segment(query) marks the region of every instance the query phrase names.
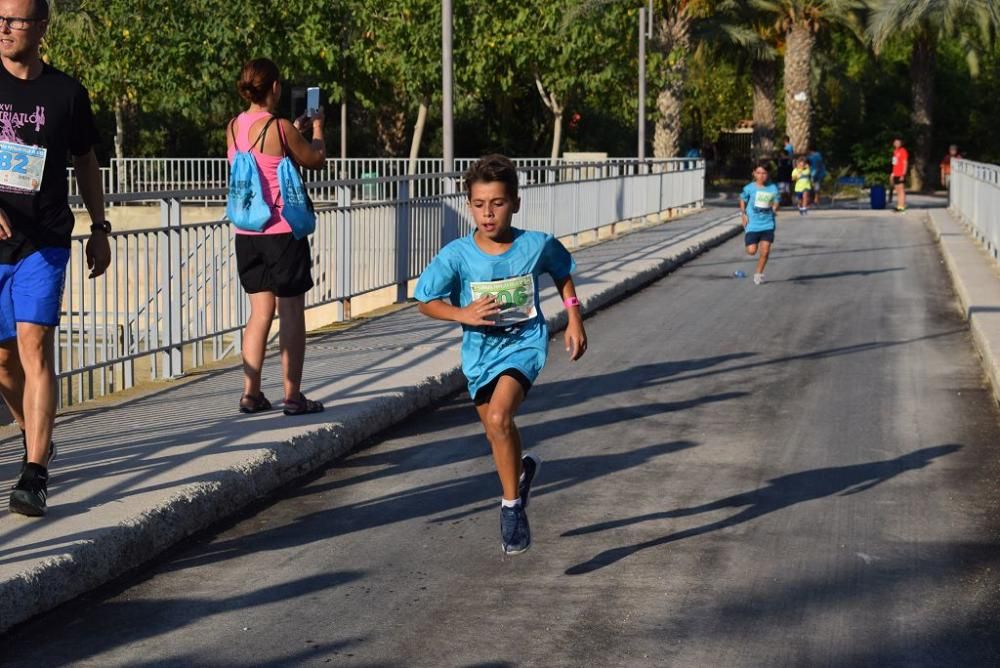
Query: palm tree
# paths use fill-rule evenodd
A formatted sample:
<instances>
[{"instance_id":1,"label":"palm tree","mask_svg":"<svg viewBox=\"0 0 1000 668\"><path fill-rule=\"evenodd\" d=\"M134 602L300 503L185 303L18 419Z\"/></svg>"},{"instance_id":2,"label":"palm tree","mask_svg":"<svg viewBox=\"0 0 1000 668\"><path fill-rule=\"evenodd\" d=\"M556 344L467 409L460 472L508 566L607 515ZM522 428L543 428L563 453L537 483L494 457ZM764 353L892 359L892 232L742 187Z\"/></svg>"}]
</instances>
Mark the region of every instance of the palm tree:
<instances>
[{"instance_id":1,"label":"palm tree","mask_svg":"<svg viewBox=\"0 0 1000 668\"><path fill-rule=\"evenodd\" d=\"M680 151L681 119L683 104L683 88L691 46L691 30L697 8L696 3L688 0L663 0L656 5L654 22L655 46L664 56L661 77L663 85L657 96L656 105L658 113L654 128L653 145L654 156L660 158L677 156Z\"/></svg>"},{"instance_id":2,"label":"palm tree","mask_svg":"<svg viewBox=\"0 0 1000 668\"><path fill-rule=\"evenodd\" d=\"M653 24L654 28L654 46L662 53L660 79L664 83L656 99L658 115L654 128L653 147L655 157L674 157L680 153L681 120L684 101L683 90L689 59L697 45L717 46L721 41L743 49L760 48L760 41L756 34L734 19L740 4L737 0L657 0L654 4Z\"/></svg>"},{"instance_id":3,"label":"palm tree","mask_svg":"<svg viewBox=\"0 0 1000 668\"><path fill-rule=\"evenodd\" d=\"M774 17L776 27L783 37L784 45L784 73L786 129L793 145L802 153L809 147L811 140L811 117L812 113L811 94L812 57L818 33L832 23L844 22L851 23L856 21L855 11L861 7L861 0L752 0L753 7Z\"/></svg>"},{"instance_id":4,"label":"palm tree","mask_svg":"<svg viewBox=\"0 0 1000 668\"><path fill-rule=\"evenodd\" d=\"M778 63L774 58L768 59L759 58L753 60L750 65L750 74L752 93L753 144L755 148L756 159L770 158L775 152L776 106Z\"/></svg>"},{"instance_id":5,"label":"palm tree","mask_svg":"<svg viewBox=\"0 0 1000 668\"><path fill-rule=\"evenodd\" d=\"M737 57L740 67L749 71L752 93L753 144L756 160L774 156L776 131L778 78L778 55L784 44L784 36L771 15L761 11L745 0L736 5L730 20L733 24L742 26L754 38L744 41Z\"/></svg>"},{"instance_id":6,"label":"palm tree","mask_svg":"<svg viewBox=\"0 0 1000 668\"><path fill-rule=\"evenodd\" d=\"M910 61L912 106L911 115L913 150L910 187L919 190L932 180L931 144L934 103L933 84L938 41L946 37L957 37L967 48L969 66L974 76L978 71L974 37L980 37L985 44L991 44L991 38L1000 26L1000 5L994 0L877 0L868 29L868 33L877 54L894 35L909 35L913 39Z\"/></svg>"}]
</instances>

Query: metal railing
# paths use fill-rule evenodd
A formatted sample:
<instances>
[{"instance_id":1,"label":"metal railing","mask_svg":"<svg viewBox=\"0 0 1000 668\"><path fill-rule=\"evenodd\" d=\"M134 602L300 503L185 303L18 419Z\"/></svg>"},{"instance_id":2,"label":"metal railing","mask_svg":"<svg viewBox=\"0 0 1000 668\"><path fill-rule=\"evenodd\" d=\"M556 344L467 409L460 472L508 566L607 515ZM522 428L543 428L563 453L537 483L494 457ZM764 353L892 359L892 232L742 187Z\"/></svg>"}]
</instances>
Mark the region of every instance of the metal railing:
<instances>
[{"instance_id":1,"label":"metal railing","mask_svg":"<svg viewBox=\"0 0 1000 668\"><path fill-rule=\"evenodd\" d=\"M105 195L138 194L169 191L222 189L228 187L229 163L225 157L215 158L112 158L109 166L101 169ZM308 183L330 183L337 180L358 181L353 193L353 200L384 201L398 197L394 182L377 180L407 176L410 166L408 158L329 158L321 170L303 170L303 178ZM421 176L439 174L443 171L443 160L439 158L420 158L415 163L414 175ZM573 163L560 159L553 166L548 158L513 158L514 163L519 167L542 168L555 168ZM426 196L440 194L441 182L438 178L413 182L413 195ZM311 194L315 201L323 203L336 202L336 191L329 187L313 188ZM214 204L224 201L224 195L204 194L185 199L190 203ZM79 195L73 168L67 168L70 196ZM476 158L459 158L455 160L455 171L464 171ZM607 162L620 163L629 162L629 158L617 158ZM117 204L111 199L110 205Z\"/></svg>"},{"instance_id":2,"label":"metal railing","mask_svg":"<svg viewBox=\"0 0 1000 668\"><path fill-rule=\"evenodd\" d=\"M234 250L234 235L227 220L186 224L182 219L182 203L226 195L224 188L108 196L117 203L159 201L160 227L112 233L112 262L105 275L90 281L84 254L86 237L73 237L60 325L57 329L57 367L61 404L75 403L132 386L138 378L175 377L183 371L239 352L250 303L239 285ZM317 207L317 229L310 238L315 286L306 295L306 308L332 304L347 305L353 296L395 286L397 301L406 300L408 282L417 276L442 246L470 228L470 222L458 173L374 179L395 197L383 201L355 200L352 195L372 180L359 179L312 183L311 189L333 193L334 204ZM567 238L605 226L667 210L700 205L703 199L704 161L692 159L569 164L520 168L522 207L513 224Z\"/></svg>"},{"instance_id":3,"label":"metal railing","mask_svg":"<svg viewBox=\"0 0 1000 668\"><path fill-rule=\"evenodd\" d=\"M1000 262L1000 182L1000 166L961 159L951 161L951 172L949 196L949 208L957 217L969 226L994 257Z\"/></svg>"},{"instance_id":4,"label":"metal railing","mask_svg":"<svg viewBox=\"0 0 1000 668\"><path fill-rule=\"evenodd\" d=\"M105 193L111 193L115 192L115 187L113 179L113 169L110 167L100 167L102 185ZM72 167L67 167L68 192L70 197L79 197L79 187L75 175L75 169Z\"/></svg>"}]
</instances>

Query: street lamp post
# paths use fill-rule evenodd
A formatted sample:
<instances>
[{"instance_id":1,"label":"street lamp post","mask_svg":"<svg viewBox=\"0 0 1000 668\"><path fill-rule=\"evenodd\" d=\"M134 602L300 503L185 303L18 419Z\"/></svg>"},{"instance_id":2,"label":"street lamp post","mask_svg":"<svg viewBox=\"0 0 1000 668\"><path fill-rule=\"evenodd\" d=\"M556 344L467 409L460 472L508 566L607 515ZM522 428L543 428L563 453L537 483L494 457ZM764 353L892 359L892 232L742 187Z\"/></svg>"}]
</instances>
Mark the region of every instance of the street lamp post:
<instances>
[{"instance_id":1,"label":"street lamp post","mask_svg":"<svg viewBox=\"0 0 1000 668\"><path fill-rule=\"evenodd\" d=\"M646 102L646 7L639 8L638 42L639 46L638 59L638 117L637 121L638 131L638 139L637 156L639 161L645 160L646 132L645 112Z\"/></svg>"},{"instance_id":2,"label":"street lamp post","mask_svg":"<svg viewBox=\"0 0 1000 668\"><path fill-rule=\"evenodd\" d=\"M452 22L453 15L452 0L442 0L442 78L443 132L443 172L450 173L454 168L453 106L453 95Z\"/></svg>"}]
</instances>

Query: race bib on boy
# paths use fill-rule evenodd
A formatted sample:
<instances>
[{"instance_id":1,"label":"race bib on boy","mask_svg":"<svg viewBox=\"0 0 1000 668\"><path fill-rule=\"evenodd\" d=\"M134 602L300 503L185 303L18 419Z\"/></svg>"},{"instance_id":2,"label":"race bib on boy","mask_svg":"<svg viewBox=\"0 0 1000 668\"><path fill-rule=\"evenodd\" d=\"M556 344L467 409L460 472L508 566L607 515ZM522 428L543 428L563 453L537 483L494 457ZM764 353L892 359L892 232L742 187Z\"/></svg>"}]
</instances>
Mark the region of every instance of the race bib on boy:
<instances>
[{"instance_id":1,"label":"race bib on boy","mask_svg":"<svg viewBox=\"0 0 1000 668\"><path fill-rule=\"evenodd\" d=\"M773 201L773 193L768 191L758 190L755 194L753 207L759 209L770 209Z\"/></svg>"},{"instance_id":2,"label":"race bib on boy","mask_svg":"<svg viewBox=\"0 0 1000 668\"><path fill-rule=\"evenodd\" d=\"M39 192L44 171L47 151L45 148L25 145L9 142L0 142L0 185L8 188L26 192Z\"/></svg>"},{"instance_id":3,"label":"race bib on boy","mask_svg":"<svg viewBox=\"0 0 1000 668\"><path fill-rule=\"evenodd\" d=\"M482 282L474 282L470 284L473 302L485 295L490 295L496 300L501 310L495 320L496 326L506 327L519 324L534 319L537 315L535 304L535 287L534 278L531 274L496 281Z\"/></svg>"}]
</instances>

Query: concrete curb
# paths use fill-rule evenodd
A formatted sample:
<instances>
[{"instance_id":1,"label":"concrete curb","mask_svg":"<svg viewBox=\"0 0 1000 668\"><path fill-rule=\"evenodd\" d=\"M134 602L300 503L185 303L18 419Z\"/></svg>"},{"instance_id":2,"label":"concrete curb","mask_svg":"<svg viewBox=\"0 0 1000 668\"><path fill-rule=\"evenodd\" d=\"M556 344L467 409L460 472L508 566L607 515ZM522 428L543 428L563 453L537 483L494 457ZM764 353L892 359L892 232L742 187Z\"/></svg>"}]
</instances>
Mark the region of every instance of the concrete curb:
<instances>
[{"instance_id":1,"label":"concrete curb","mask_svg":"<svg viewBox=\"0 0 1000 668\"><path fill-rule=\"evenodd\" d=\"M369 402L358 416L348 424L331 423L268 448L236 466L206 474L206 480L187 485L152 510L124 522L94 539L73 544L66 554L49 559L0 583L0 632L54 608L119 577L153 559L188 536L214 525L286 484L352 451L361 443L464 387L465 379L457 365L404 390L388 394ZM633 262L639 267L629 278L581 299L585 315L602 308L659 279L691 259L737 235L742 228L732 215L707 223L705 227L678 243L684 246L670 255L649 257ZM566 313L560 308L557 316L547 318L552 334L566 328Z\"/></svg>"},{"instance_id":2,"label":"concrete curb","mask_svg":"<svg viewBox=\"0 0 1000 668\"><path fill-rule=\"evenodd\" d=\"M989 378L995 399L1000 403L1000 269L966 226L959 222L946 210L929 210L929 223L940 248L964 314L969 323L975 344L981 356L985 372Z\"/></svg>"}]
</instances>

